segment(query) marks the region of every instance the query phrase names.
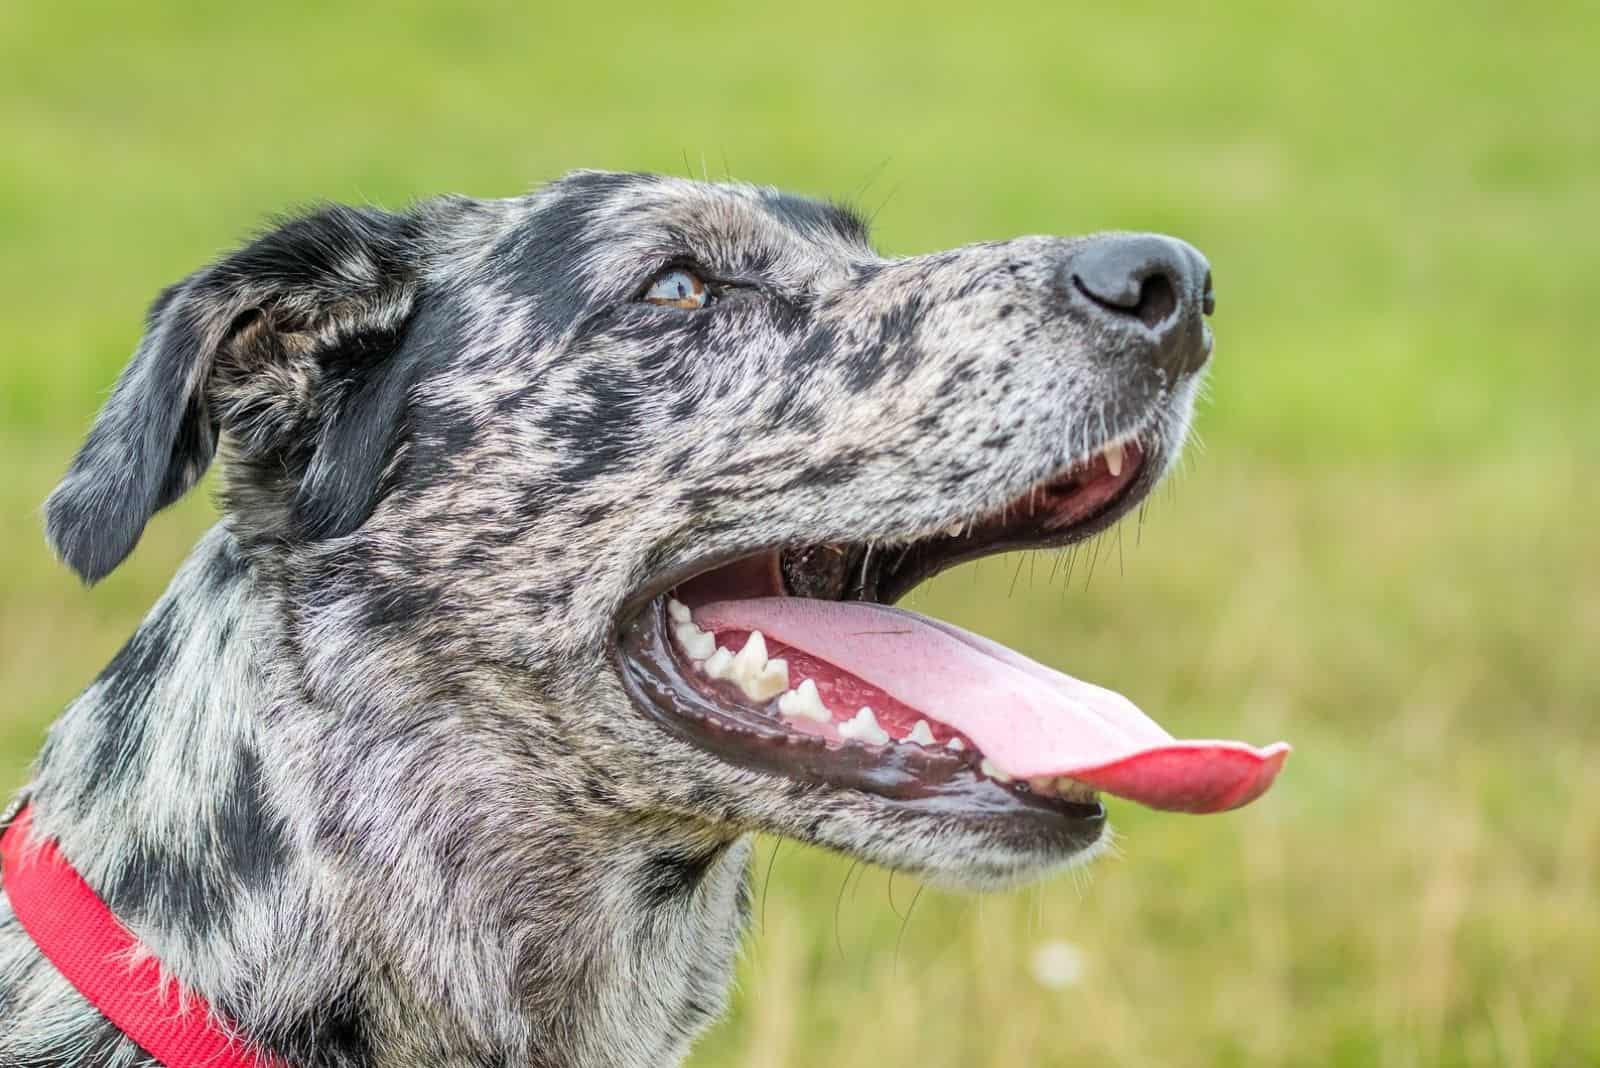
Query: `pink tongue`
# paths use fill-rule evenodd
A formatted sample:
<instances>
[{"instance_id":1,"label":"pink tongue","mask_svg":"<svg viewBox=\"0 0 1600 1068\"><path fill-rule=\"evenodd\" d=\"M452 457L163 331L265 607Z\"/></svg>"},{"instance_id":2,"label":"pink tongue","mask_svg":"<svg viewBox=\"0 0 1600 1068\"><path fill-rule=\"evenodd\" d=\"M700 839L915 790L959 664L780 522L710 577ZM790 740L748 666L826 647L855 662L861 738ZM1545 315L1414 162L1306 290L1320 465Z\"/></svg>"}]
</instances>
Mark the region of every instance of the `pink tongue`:
<instances>
[{"instance_id":1,"label":"pink tongue","mask_svg":"<svg viewBox=\"0 0 1600 1068\"><path fill-rule=\"evenodd\" d=\"M1178 741L1121 695L1047 668L983 637L902 609L866 603L779 597L715 602L693 611L697 625L712 632L761 630L766 637L803 650L880 689L897 700L966 735L1002 771L1018 779L1061 775L1153 808L1197 813L1216 812L1241 806L1261 795L1272 784L1290 749L1284 742L1259 749L1234 741Z\"/></svg>"}]
</instances>

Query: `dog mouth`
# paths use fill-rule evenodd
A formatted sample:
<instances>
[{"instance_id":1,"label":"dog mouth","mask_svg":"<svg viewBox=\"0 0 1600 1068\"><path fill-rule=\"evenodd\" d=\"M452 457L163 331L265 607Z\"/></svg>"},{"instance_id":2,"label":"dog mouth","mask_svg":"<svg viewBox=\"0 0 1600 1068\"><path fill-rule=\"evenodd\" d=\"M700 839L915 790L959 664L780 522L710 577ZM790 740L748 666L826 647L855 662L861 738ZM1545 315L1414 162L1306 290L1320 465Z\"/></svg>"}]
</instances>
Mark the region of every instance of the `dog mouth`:
<instances>
[{"instance_id":1,"label":"dog mouth","mask_svg":"<svg viewBox=\"0 0 1600 1068\"><path fill-rule=\"evenodd\" d=\"M729 763L806 781L853 788L946 813L1027 814L1075 823L1085 844L1099 834L1101 791L1160 809L1199 813L1233 809L1258 797L1270 786L1290 750L1282 743L1260 749L1235 741L1177 741L1124 696L1046 667L976 634L892 605L920 581L957 564L1006 551L1071 545L1111 525L1144 498L1160 474L1153 446L1135 436L1119 440L1034 486L999 510L961 517L890 543L781 545L662 578L633 599L623 614L618 648L624 685L635 705L672 731Z\"/></svg>"}]
</instances>

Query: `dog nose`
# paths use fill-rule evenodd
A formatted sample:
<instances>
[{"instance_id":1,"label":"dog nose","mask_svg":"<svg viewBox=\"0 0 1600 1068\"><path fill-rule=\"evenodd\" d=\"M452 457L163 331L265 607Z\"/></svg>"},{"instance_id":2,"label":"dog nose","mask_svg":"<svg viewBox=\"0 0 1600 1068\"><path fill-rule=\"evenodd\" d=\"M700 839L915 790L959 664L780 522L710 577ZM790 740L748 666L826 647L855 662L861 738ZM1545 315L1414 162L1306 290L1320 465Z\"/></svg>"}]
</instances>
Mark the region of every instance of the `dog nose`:
<instances>
[{"instance_id":1,"label":"dog nose","mask_svg":"<svg viewBox=\"0 0 1600 1068\"><path fill-rule=\"evenodd\" d=\"M1214 312L1215 299L1209 262L1196 248L1183 241L1153 233L1096 237L1075 254L1068 265L1074 290L1104 318L1129 325L1139 322L1155 336L1154 361L1175 374L1197 371L1209 354L1209 335L1200 319Z\"/></svg>"}]
</instances>

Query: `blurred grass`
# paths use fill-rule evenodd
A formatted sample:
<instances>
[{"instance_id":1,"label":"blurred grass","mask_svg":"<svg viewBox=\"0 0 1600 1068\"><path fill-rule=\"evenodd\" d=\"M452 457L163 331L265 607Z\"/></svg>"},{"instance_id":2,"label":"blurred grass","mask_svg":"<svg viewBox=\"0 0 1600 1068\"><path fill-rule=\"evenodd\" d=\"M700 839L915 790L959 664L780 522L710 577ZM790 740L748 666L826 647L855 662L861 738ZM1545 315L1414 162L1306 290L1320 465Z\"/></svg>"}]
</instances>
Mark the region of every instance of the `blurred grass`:
<instances>
[{"instance_id":1,"label":"blurred grass","mask_svg":"<svg viewBox=\"0 0 1600 1068\"><path fill-rule=\"evenodd\" d=\"M855 198L876 216L881 247L906 253L1030 231L1161 228L1200 244L1217 269L1220 347L1199 450L1144 524L1103 542L1091 582L1081 553L1069 588L1054 557L995 561L954 574L919 597L920 606L1128 693L1180 734L1292 739L1299 748L1277 790L1251 810L1200 821L1116 808L1122 853L1081 878L982 901L948 896L785 844L777 857L734 1016L697 1051L697 1066L1112 1064L1569 1065L1600 1063L1600 597L1595 269L1600 240L1600 13L1587 3L1280 5L844 4L802 5L412 6L0 3L0 458L0 789L19 782L45 726L132 629L212 513L200 496L155 522L132 562L88 595L47 557L36 511L136 338L146 301L278 209L320 198L396 204L438 191L510 194L574 165L705 172ZM1059 941L1078 949L1082 981L1054 990L1032 976L1036 948Z\"/></svg>"}]
</instances>

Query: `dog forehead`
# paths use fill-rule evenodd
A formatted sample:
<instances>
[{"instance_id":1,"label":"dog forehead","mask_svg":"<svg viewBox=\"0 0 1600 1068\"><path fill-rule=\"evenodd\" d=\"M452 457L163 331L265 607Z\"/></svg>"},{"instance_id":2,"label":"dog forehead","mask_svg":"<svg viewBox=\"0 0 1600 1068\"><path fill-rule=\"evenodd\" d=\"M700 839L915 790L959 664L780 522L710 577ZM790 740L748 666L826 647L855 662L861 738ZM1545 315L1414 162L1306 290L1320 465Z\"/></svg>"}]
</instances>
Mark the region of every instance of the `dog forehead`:
<instances>
[{"instance_id":1,"label":"dog forehead","mask_svg":"<svg viewBox=\"0 0 1600 1068\"><path fill-rule=\"evenodd\" d=\"M539 259L564 258L597 282L620 276L631 279L641 268L686 258L729 276L757 275L774 284L803 287L849 271L851 264L873 256L864 220L847 208L763 186L732 182L714 183L658 175L584 171L564 176L532 196L524 239L537 243Z\"/></svg>"}]
</instances>

